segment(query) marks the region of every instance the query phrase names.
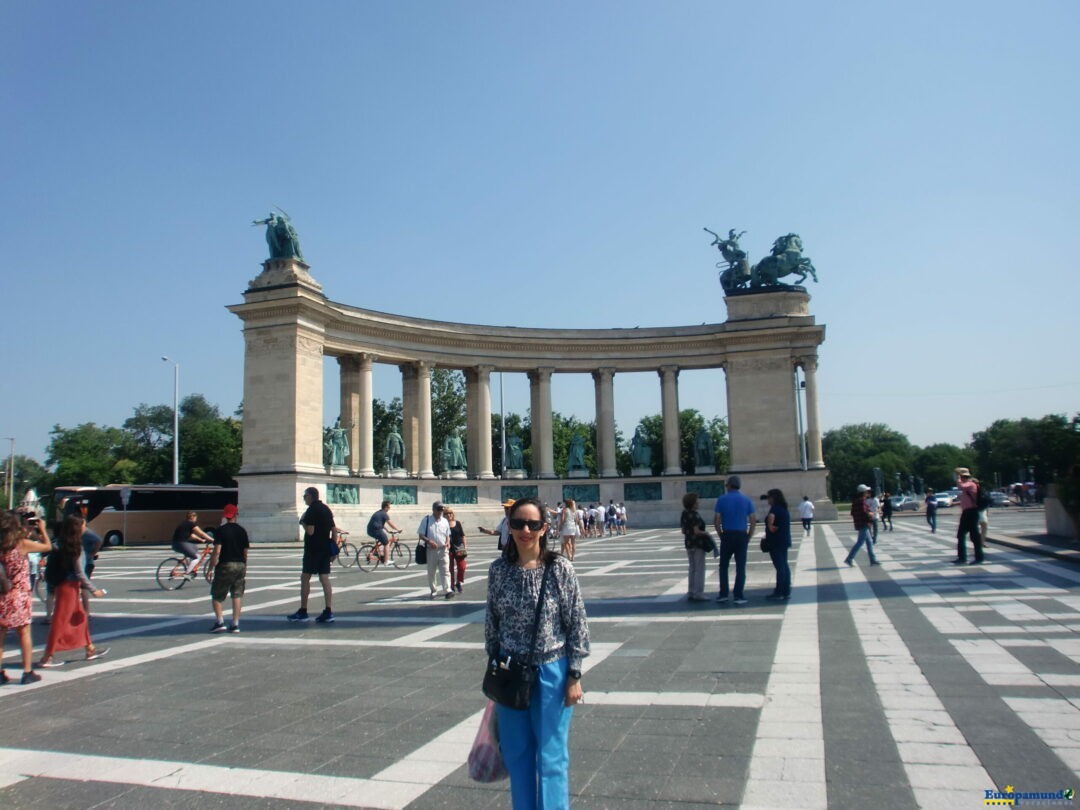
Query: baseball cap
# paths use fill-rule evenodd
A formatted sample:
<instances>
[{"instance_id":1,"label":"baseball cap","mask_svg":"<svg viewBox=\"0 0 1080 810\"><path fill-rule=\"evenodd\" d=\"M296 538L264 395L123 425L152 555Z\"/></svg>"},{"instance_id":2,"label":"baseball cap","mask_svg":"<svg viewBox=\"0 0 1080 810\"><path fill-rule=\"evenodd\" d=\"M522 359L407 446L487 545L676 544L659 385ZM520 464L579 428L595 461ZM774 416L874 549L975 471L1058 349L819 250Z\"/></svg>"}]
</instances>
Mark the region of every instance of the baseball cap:
<instances>
[{"instance_id":1,"label":"baseball cap","mask_svg":"<svg viewBox=\"0 0 1080 810\"><path fill-rule=\"evenodd\" d=\"M866 492L871 491L871 487L864 484L858 485L856 490L858 493L862 493Z\"/></svg>"},{"instance_id":2,"label":"baseball cap","mask_svg":"<svg viewBox=\"0 0 1080 810\"><path fill-rule=\"evenodd\" d=\"M236 517L238 513L238 507L234 504L226 504L223 510L223 517L227 519L231 519Z\"/></svg>"},{"instance_id":3,"label":"baseball cap","mask_svg":"<svg viewBox=\"0 0 1080 810\"><path fill-rule=\"evenodd\" d=\"M515 503L515 499L507 499L501 504L504 509L509 508Z\"/></svg>"},{"instance_id":4,"label":"baseball cap","mask_svg":"<svg viewBox=\"0 0 1080 810\"><path fill-rule=\"evenodd\" d=\"M432 506L433 510L443 510L445 505L440 501L435 501Z\"/></svg>"}]
</instances>

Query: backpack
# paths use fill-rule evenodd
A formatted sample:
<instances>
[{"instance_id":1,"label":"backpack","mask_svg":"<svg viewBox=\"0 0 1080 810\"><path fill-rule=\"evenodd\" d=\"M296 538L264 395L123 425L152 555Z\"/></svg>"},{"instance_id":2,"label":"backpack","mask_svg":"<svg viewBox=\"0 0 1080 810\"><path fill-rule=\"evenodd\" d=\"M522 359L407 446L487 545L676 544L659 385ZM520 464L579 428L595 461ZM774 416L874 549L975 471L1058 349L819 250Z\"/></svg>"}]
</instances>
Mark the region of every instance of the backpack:
<instances>
[{"instance_id":1,"label":"backpack","mask_svg":"<svg viewBox=\"0 0 1080 810\"><path fill-rule=\"evenodd\" d=\"M613 520L616 516L616 509L613 505L609 505L606 512L606 517Z\"/></svg>"},{"instance_id":2,"label":"backpack","mask_svg":"<svg viewBox=\"0 0 1080 810\"><path fill-rule=\"evenodd\" d=\"M978 510L984 510L988 508L992 505L992 500L990 492L984 488L981 484L978 484L975 502Z\"/></svg>"}]
</instances>

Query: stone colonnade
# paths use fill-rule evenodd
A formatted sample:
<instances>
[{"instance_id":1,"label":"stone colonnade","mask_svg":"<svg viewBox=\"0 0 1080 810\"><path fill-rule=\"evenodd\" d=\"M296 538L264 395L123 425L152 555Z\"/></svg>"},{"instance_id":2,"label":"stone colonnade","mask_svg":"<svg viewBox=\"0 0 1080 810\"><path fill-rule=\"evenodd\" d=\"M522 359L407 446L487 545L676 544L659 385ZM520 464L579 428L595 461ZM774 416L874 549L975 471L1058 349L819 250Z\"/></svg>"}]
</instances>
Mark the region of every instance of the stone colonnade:
<instances>
[{"instance_id":1,"label":"stone colonnade","mask_svg":"<svg viewBox=\"0 0 1080 810\"><path fill-rule=\"evenodd\" d=\"M530 382L533 461L532 479L556 479L552 441L552 374L587 373L594 379L599 478L617 478L613 379L622 372L655 372L658 376L663 418L662 475L682 476L679 454L679 373L691 369L723 369L727 394L732 472L798 471L802 466L794 371L800 367L805 377L807 468L823 472L816 383L817 351L825 332L809 313L809 295L799 287L727 295L727 321L690 327L572 330L479 326L433 321L361 309L329 301L303 261L271 258L244 294L244 303L228 307L244 322L245 353L243 462L239 477L323 476L323 357L336 357L340 376L340 414L349 438L351 475L362 479L375 476L376 456L385 450L373 446L372 371L374 362L398 365L402 380L404 467L410 478L434 478L431 439L431 370L436 367L461 369L466 379L468 478L492 480L491 372L526 373Z\"/></svg>"}]
</instances>

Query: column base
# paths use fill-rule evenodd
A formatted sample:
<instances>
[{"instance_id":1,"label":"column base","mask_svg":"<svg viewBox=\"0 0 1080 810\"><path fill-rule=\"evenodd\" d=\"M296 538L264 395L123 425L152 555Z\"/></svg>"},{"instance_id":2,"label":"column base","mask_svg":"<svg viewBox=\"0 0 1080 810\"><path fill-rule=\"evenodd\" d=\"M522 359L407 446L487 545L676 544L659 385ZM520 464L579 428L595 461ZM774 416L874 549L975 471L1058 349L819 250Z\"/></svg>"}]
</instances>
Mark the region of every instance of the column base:
<instances>
[{"instance_id":1,"label":"column base","mask_svg":"<svg viewBox=\"0 0 1080 810\"><path fill-rule=\"evenodd\" d=\"M479 480L494 480L497 478L492 471L485 471L480 473L475 477Z\"/></svg>"},{"instance_id":2,"label":"column base","mask_svg":"<svg viewBox=\"0 0 1080 810\"><path fill-rule=\"evenodd\" d=\"M357 471L356 476L359 477L376 477L377 474L373 468L362 470Z\"/></svg>"},{"instance_id":3,"label":"column base","mask_svg":"<svg viewBox=\"0 0 1080 810\"><path fill-rule=\"evenodd\" d=\"M408 474L406 470L402 468L397 468L385 471L384 476L388 478L403 479L408 478Z\"/></svg>"}]
</instances>

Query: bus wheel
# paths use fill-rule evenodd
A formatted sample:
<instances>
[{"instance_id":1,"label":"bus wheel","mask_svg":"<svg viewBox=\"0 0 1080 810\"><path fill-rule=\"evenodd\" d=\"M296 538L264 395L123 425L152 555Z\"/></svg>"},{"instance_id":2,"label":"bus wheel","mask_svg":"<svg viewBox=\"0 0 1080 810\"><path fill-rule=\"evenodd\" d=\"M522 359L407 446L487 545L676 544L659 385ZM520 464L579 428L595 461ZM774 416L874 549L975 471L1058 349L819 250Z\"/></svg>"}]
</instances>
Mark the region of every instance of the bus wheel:
<instances>
[{"instance_id":1,"label":"bus wheel","mask_svg":"<svg viewBox=\"0 0 1080 810\"><path fill-rule=\"evenodd\" d=\"M104 546L109 547L115 547L123 544L123 537L121 533L117 531L111 531L106 534L103 541Z\"/></svg>"}]
</instances>

